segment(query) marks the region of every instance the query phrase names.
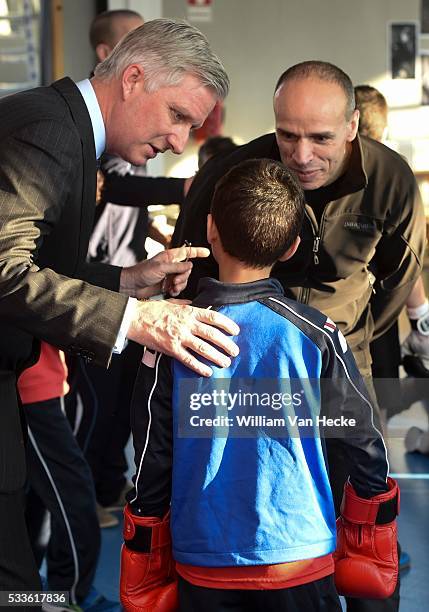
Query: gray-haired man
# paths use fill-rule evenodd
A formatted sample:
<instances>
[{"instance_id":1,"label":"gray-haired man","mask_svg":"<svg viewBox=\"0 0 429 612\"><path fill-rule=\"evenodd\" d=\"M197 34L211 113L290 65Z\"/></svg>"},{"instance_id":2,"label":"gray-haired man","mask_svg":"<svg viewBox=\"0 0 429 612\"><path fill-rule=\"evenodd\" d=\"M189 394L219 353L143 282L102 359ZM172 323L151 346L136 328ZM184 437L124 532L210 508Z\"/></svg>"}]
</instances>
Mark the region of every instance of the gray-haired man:
<instances>
[{"instance_id":1,"label":"gray-haired man","mask_svg":"<svg viewBox=\"0 0 429 612\"><path fill-rule=\"evenodd\" d=\"M94 78L75 84L68 77L49 86L7 97L0 101L2 145L0 159L0 386L2 409L0 413L0 590L36 589L39 583L24 524L22 490L25 479L25 459L16 389L16 375L35 360L38 351L36 339L41 339L107 367L114 347L119 351L126 337L174 356L202 374L210 375L211 369L197 358L201 355L220 365L228 364L236 349L234 343L212 324L232 334L239 332L236 326L217 313L166 302L136 301L128 298L146 298L159 291L163 283L174 296L185 287L192 265L186 258L206 256L208 252L197 248L172 250L140 264L125 269L85 263L95 198L96 159L104 150L120 155L132 163L141 164L161 151L182 152L191 128L201 125L217 100L224 97L228 90L228 77L203 35L190 25L155 19L128 35L107 60L98 66Z\"/></svg>"}]
</instances>

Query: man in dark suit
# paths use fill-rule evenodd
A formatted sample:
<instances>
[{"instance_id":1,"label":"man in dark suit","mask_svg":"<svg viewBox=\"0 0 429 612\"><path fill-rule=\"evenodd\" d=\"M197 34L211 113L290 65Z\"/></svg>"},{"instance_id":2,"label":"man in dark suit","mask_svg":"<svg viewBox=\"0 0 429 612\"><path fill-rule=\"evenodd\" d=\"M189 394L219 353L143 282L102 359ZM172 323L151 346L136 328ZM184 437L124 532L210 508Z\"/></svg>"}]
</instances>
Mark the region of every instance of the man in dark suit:
<instances>
[{"instance_id":1,"label":"man in dark suit","mask_svg":"<svg viewBox=\"0 0 429 612\"><path fill-rule=\"evenodd\" d=\"M128 268L84 263L95 209L96 160L105 149L137 165L165 150L182 153L191 128L200 126L217 101L227 95L228 76L201 33L187 24L155 19L130 33L107 59L98 66L93 79L74 84L68 77L46 88L40 88L1 99L0 208L0 590L38 589L39 580L25 530L22 497L25 474L23 430L16 392L16 375L37 359L39 339L108 367L113 350L120 351L126 338L172 355L202 374L210 376L211 368L197 358L201 356L222 366L228 364L237 347L216 326L232 334L239 333L235 325L217 313L163 301L137 301L164 290L175 296L185 287L191 268L188 257L206 256L207 251L192 247L175 249Z\"/></svg>"}]
</instances>

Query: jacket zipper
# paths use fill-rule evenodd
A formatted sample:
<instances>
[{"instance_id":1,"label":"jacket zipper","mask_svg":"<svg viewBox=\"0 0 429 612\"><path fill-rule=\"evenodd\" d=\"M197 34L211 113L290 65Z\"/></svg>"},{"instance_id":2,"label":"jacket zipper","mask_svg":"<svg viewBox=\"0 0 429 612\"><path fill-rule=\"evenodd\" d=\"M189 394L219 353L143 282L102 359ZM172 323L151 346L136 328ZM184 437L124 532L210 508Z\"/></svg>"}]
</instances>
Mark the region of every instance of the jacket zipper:
<instances>
[{"instance_id":1,"label":"jacket zipper","mask_svg":"<svg viewBox=\"0 0 429 612\"><path fill-rule=\"evenodd\" d=\"M318 252L320 240L320 236L316 236L314 237L313 248L313 256L314 264L317 265L319 264L319 259L317 254Z\"/></svg>"},{"instance_id":2,"label":"jacket zipper","mask_svg":"<svg viewBox=\"0 0 429 612\"><path fill-rule=\"evenodd\" d=\"M373 273L369 270L367 272L369 284L371 288L373 294L376 294L376 291L374 286L376 279L376 278Z\"/></svg>"},{"instance_id":3,"label":"jacket zipper","mask_svg":"<svg viewBox=\"0 0 429 612\"><path fill-rule=\"evenodd\" d=\"M329 201L325 206L323 210L318 229L318 234L316 231L315 233L313 247L313 256L314 264L317 265L319 264L319 259L318 254L320 243L322 239L322 236L324 232L324 226L326 211L330 203Z\"/></svg>"},{"instance_id":4,"label":"jacket zipper","mask_svg":"<svg viewBox=\"0 0 429 612\"><path fill-rule=\"evenodd\" d=\"M301 290L299 301L304 304L308 304L309 294L310 289L306 287L302 287Z\"/></svg>"},{"instance_id":5,"label":"jacket zipper","mask_svg":"<svg viewBox=\"0 0 429 612\"><path fill-rule=\"evenodd\" d=\"M319 249L320 237L317 232L318 232L317 226L308 213L306 207L303 212L309 221L313 236L313 250L312 248L314 265L318 265L319 259L317 254ZM300 293L298 300L302 303L307 304L309 299L310 288L306 287L302 287Z\"/></svg>"},{"instance_id":6,"label":"jacket zipper","mask_svg":"<svg viewBox=\"0 0 429 612\"><path fill-rule=\"evenodd\" d=\"M312 250L313 254L313 261L314 265L319 265L319 259L318 254L322 231L324 216L324 212L323 212L320 224L320 227L318 227L311 218L306 209L305 210L305 215L308 219L310 223L313 235L313 246Z\"/></svg>"}]
</instances>

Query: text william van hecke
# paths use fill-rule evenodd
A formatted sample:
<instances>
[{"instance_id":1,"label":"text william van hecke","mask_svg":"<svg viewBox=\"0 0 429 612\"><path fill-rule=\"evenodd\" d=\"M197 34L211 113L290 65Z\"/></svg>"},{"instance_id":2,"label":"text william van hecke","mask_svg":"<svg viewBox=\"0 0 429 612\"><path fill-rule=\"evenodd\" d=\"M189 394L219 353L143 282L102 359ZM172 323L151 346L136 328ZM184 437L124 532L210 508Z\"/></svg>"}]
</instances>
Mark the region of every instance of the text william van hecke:
<instances>
[{"instance_id":1,"label":"text william van hecke","mask_svg":"<svg viewBox=\"0 0 429 612\"><path fill-rule=\"evenodd\" d=\"M236 415L236 421L238 426L243 427L286 427L287 425L295 427L356 427L356 420L352 418L347 418L343 416L332 418L325 416L317 416L313 418L301 418L297 416L288 415L285 417L269 417L265 415Z\"/></svg>"}]
</instances>

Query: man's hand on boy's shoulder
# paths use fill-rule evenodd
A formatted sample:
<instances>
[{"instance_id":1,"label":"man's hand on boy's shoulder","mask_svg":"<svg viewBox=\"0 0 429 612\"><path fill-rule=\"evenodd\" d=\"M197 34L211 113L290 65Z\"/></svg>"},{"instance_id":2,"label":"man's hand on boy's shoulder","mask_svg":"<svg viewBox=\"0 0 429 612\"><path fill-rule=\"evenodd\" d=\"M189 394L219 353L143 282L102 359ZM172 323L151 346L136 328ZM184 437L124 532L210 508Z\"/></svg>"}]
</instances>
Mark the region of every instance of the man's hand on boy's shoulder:
<instances>
[{"instance_id":1,"label":"man's hand on boy's shoulder","mask_svg":"<svg viewBox=\"0 0 429 612\"><path fill-rule=\"evenodd\" d=\"M146 301L137 303L135 314L128 333L128 338L148 347L149 349L164 353L175 358L191 369L203 376L209 376L213 373L210 367L198 360L198 355L221 367L229 367L231 360L229 356L236 356L239 350L237 346L227 335L238 335L240 329L235 323L220 313L212 310L196 308L178 301L162 301Z\"/></svg>"}]
</instances>

